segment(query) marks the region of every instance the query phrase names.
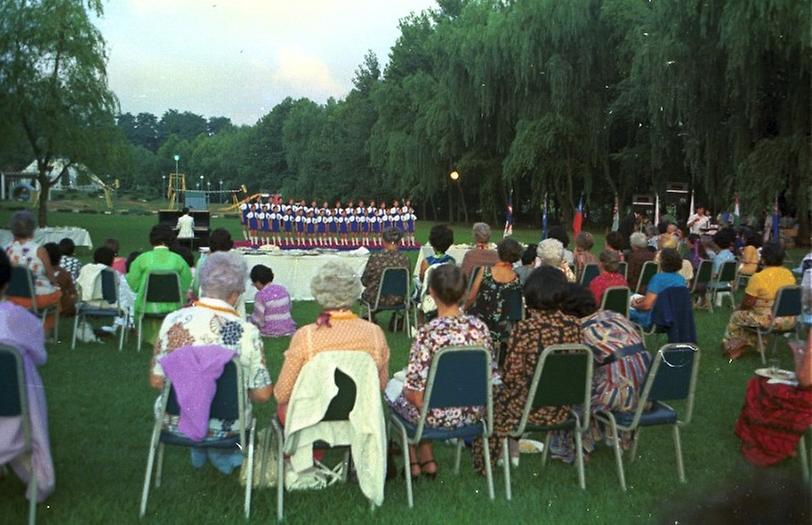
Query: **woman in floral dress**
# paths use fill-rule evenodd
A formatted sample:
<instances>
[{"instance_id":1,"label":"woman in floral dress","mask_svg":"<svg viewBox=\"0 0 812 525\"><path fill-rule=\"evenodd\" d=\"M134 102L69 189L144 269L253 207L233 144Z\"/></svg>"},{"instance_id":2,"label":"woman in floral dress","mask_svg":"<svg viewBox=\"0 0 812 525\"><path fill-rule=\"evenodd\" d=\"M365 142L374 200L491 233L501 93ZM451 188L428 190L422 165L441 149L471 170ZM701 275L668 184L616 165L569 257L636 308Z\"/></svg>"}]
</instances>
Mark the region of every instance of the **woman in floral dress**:
<instances>
[{"instance_id":1,"label":"woman in floral dress","mask_svg":"<svg viewBox=\"0 0 812 525\"><path fill-rule=\"evenodd\" d=\"M554 344L580 343L579 321L576 317L565 314L559 309L568 287L566 277L558 268L546 266L533 271L524 287L526 304L529 310L529 317L518 323L511 334L501 374L502 384L493 394L494 428L490 443L492 462L501 457L502 439L517 428L527 399L537 363L543 349ZM537 425L551 425L561 423L568 417L569 406L542 407L530 413L528 422ZM483 446L482 438L477 438L473 444L473 456L475 469L481 473L486 472L482 452Z\"/></svg>"},{"instance_id":2,"label":"woman in floral dress","mask_svg":"<svg viewBox=\"0 0 812 525\"><path fill-rule=\"evenodd\" d=\"M456 265L444 264L433 270L430 277L429 290L438 308L438 316L420 328L410 351L405 383L402 392L391 404L391 408L404 419L416 425L420 415L429 371L435 354L444 348L451 346L478 346L493 350L487 326L480 319L462 314L459 304L465 292L466 284L464 276ZM485 407L467 408L450 407L429 409L426 421L426 427L452 429L474 424L482 419ZM432 478L436 475L437 465L433 457L432 447L430 441L423 441L416 447L410 447L410 457L412 476L418 476L422 473Z\"/></svg>"}]
</instances>

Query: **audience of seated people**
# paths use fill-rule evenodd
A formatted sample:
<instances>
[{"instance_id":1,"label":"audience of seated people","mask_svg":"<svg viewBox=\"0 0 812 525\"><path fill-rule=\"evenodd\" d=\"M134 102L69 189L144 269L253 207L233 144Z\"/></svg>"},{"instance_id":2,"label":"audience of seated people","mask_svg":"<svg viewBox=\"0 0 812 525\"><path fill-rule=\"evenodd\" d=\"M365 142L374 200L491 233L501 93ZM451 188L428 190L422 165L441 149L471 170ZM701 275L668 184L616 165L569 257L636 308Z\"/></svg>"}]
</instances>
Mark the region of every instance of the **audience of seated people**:
<instances>
[{"instance_id":1,"label":"audience of seated people","mask_svg":"<svg viewBox=\"0 0 812 525\"><path fill-rule=\"evenodd\" d=\"M490 247L491 229L488 224L480 222L474 224L472 230L474 242L474 247L465 254L460 265L464 275L469 278L476 267L489 267L494 265L499 259L496 251Z\"/></svg>"},{"instance_id":2,"label":"audience of seated people","mask_svg":"<svg viewBox=\"0 0 812 525\"><path fill-rule=\"evenodd\" d=\"M599 263L600 273L589 284L589 290L592 294L596 304L600 305L606 290L611 287L623 286L627 286L627 282L623 275L619 273L620 265L619 257L617 252L613 250L604 250L599 257Z\"/></svg>"},{"instance_id":3,"label":"audience of seated people","mask_svg":"<svg viewBox=\"0 0 812 525\"><path fill-rule=\"evenodd\" d=\"M651 313L659 294L666 289L675 286L686 286L685 279L678 273L682 268L682 259L676 250L668 248L660 251L659 271L649 282L644 296L637 296L632 300L629 314L631 320L646 328L651 327Z\"/></svg>"},{"instance_id":4,"label":"audience of seated people","mask_svg":"<svg viewBox=\"0 0 812 525\"><path fill-rule=\"evenodd\" d=\"M292 335L296 330L296 325L291 315L292 303L287 289L282 285L273 283L274 277L272 269L264 265L260 264L254 266L250 272L250 279L257 290L254 300L254 306L251 318L251 322L258 327L262 336L271 337L279 337Z\"/></svg>"}]
</instances>

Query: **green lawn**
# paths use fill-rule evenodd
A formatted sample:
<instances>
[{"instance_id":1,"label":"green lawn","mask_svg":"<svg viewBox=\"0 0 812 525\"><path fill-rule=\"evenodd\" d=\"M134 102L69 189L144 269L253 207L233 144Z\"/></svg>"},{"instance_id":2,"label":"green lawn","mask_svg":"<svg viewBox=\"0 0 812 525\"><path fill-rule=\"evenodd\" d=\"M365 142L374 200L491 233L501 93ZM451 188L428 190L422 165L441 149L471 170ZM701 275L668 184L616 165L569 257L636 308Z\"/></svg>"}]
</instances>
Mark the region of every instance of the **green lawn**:
<instances>
[{"instance_id":1,"label":"green lawn","mask_svg":"<svg viewBox=\"0 0 812 525\"><path fill-rule=\"evenodd\" d=\"M335 522L438 523L500 522L611 523L654 522L668 517L671 504L683 510L763 472L747 465L740 456L733 428L741 406L746 382L761 361L752 354L731 365L720 355L719 344L729 312L725 307L712 315L703 311L696 314L702 355L694 422L682 432L688 485L678 484L670 429L652 429L643 434L635 463L625 462L629 493L623 494L618 487L611 449L600 447L586 465L587 491L578 490L575 467L552 461L542 474L539 456L523 456L521 466L513 472L513 502L505 501L502 473L495 471L496 501L488 502L484 480L473 473L467 456L458 477L453 474L453 447L440 444L435 447L442 472L436 481L419 480L415 485L415 509L408 511L402 479L387 483L385 505L371 515L367 504L356 485L332 487L320 492L287 494L286 521L293 523ZM147 386L148 350L137 352L132 338L121 354L112 343L79 345L75 351L69 349L70 328L66 320L61 326L61 343L48 345L50 361L41 370L48 398L51 442L57 476L57 490L37 512L42 523L136 523L156 393ZM151 493L147 523L216 523L242 521L242 489L235 476L227 478L208 467L200 472L192 470L185 450L168 449L162 488ZM97 245L109 236L122 242L122 253L148 248L147 233L156 217L52 213L50 223L88 227ZM0 479L0 523L22 523L27 511L22 484L12 475ZM275 519L275 492L264 490L254 492L252 522L268 522ZM390 367L392 373L406 365L409 342L402 334L386 333L392 352ZM278 376L287 339L266 340L266 355L273 377ZM299 324L311 323L318 311L315 303L295 303L294 316ZM794 459L774 469L800 478L800 464ZM256 410L260 426L265 426L275 407L269 404ZM215 219L214 226L226 225L237 234L239 226L235 219ZM517 231L516 237L527 242L537 238L538 231ZM467 228L455 228L458 242L468 241ZM0 225L7 222L9 212L0 212ZM425 241L426 226L418 234ZM784 350L785 365L791 358Z\"/></svg>"}]
</instances>

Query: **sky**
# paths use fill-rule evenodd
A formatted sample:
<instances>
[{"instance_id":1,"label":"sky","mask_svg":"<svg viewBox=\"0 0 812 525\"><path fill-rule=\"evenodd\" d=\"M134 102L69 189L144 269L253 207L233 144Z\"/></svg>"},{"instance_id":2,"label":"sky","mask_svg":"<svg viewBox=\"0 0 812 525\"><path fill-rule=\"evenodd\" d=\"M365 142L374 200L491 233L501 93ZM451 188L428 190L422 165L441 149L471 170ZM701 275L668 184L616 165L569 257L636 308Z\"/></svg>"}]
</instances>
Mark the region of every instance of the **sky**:
<instances>
[{"instance_id":1,"label":"sky","mask_svg":"<svg viewBox=\"0 0 812 525\"><path fill-rule=\"evenodd\" d=\"M109 85L119 98L122 112L150 112L159 116L168 109L188 110L205 116L227 116L237 124L252 124L286 97L307 97L322 103L330 97L342 98L351 90L354 72L369 49L377 54L382 67L387 62L389 50L399 36L398 21L409 14L434 6L434 0L111 0L106 3L104 17L95 21L107 43L109 56L108 69Z\"/></svg>"}]
</instances>

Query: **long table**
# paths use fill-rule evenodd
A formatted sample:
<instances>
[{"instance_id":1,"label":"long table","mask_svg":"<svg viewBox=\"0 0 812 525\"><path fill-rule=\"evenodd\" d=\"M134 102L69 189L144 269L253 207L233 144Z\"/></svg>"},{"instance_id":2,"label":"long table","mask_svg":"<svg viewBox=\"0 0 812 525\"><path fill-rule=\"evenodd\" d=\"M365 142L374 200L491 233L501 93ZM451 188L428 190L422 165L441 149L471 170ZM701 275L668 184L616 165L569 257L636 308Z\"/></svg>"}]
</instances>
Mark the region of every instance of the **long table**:
<instances>
[{"instance_id":1,"label":"long table","mask_svg":"<svg viewBox=\"0 0 812 525\"><path fill-rule=\"evenodd\" d=\"M90 248L94 247L89 233L86 229L77 227L46 227L36 229L34 235L34 241L41 245L50 242L58 243L64 238L69 238L73 240L76 246L80 246ZM9 243L13 240L13 236L9 230L0 229L0 245L5 245Z\"/></svg>"},{"instance_id":2,"label":"long table","mask_svg":"<svg viewBox=\"0 0 812 525\"><path fill-rule=\"evenodd\" d=\"M310 287L311 280L326 263L334 261L342 262L352 268L358 277L362 275L369 257L369 253L362 255L330 254L308 255L287 255L283 254L243 254L249 273L254 266L262 264L271 268L274 274L274 282L285 286L289 293L292 300L304 301L313 299ZM246 291L244 297L246 302L253 302L256 293L256 289L247 276L246 281Z\"/></svg>"}]
</instances>

